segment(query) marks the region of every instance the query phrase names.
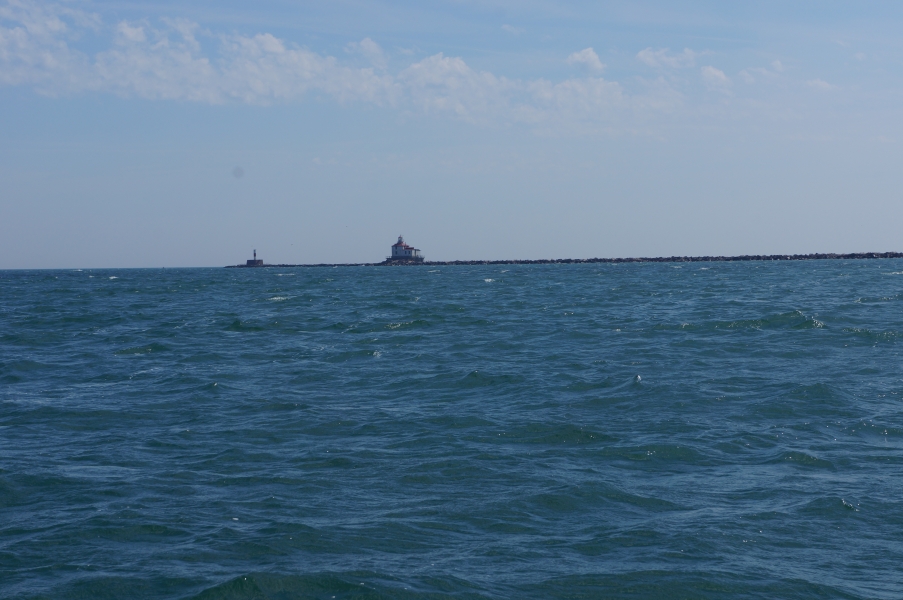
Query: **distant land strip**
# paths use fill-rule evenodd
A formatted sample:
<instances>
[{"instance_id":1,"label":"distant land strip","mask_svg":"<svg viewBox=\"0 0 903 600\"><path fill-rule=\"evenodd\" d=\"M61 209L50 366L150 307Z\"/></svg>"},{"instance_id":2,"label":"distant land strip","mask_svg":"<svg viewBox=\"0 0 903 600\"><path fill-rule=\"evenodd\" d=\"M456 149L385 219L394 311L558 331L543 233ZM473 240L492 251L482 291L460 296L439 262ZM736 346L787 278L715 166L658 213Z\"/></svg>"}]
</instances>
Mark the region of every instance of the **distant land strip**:
<instances>
[{"instance_id":1,"label":"distant land strip","mask_svg":"<svg viewBox=\"0 0 903 600\"><path fill-rule=\"evenodd\" d=\"M828 260L903 258L903 252L865 252L842 254L829 253L727 256L681 256L659 257L619 258L555 259L518 260L476 260L430 261L419 262L389 259L378 263L294 264L230 265L225 268L261 268L324 267L381 266L446 266L469 265L506 265L521 264L530 265L553 264L610 263L661 263L769 261Z\"/></svg>"}]
</instances>

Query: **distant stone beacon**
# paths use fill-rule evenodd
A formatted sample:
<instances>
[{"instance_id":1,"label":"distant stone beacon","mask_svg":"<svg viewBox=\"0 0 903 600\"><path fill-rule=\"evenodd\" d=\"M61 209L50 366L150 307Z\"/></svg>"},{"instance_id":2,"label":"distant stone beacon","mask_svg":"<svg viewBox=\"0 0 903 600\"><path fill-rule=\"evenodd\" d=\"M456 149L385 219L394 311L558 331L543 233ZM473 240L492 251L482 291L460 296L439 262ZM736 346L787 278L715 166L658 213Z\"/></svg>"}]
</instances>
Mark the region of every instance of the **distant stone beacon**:
<instances>
[{"instance_id":1,"label":"distant stone beacon","mask_svg":"<svg viewBox=\"0 0 903 600\"><path fill-rule=\"evenodd\" d=\"M402 236L399 236L397 243L393 244L391 248L392 252L391 256L387 258L387 261L410 262L424 262L424 257L420 254L420 250L413 247L405 243Z\"/></svg>"},{"instance_id":2,"label":"distant stone beacon","mask_svg":"<svg viewBox=\"0 0 903 600\"><path fill-rule=\"evenodd\" d=\"M254 257L253 260L247 260L246 262L246 266L251 267L263 266L263 260L258 260L256 256L256 249L254 249L253 254Z\"/></svg>"}]
</instances>

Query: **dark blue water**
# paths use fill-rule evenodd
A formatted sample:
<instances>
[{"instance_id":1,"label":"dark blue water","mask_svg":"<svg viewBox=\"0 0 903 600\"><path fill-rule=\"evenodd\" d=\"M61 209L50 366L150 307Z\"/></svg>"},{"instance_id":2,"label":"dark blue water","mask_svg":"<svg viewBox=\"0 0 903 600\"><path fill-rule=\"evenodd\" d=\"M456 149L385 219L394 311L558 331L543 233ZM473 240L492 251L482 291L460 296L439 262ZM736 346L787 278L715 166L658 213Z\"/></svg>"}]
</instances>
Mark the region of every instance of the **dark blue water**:
<instances>
[{"instance_id":1,"label":"dark blue water","mask_svg":"<svg viewBox=\"0 0 903 600\"><path fill-rule=\"evenodd\" d=\"M903 260L744 263L297 269L233 269L0 272L0 598L187 598L212 599L367 598L903 598Z\"/></svg>"}]
</instances>

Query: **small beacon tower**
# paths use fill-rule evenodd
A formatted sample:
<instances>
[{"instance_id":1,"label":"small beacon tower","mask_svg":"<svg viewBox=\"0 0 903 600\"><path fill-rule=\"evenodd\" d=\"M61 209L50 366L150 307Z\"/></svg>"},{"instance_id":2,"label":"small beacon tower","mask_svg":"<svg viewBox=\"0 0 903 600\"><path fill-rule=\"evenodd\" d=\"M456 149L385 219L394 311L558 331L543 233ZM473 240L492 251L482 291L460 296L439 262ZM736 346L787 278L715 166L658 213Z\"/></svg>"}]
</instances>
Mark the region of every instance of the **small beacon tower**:
<instances>
[{"instance_id":1,"label":"small beacon tower","mask_svg":"<svg viewBox=\"0 0 903 600\"><path fill-rule=\"evenodd\" d=\"M397 243L393 244L391 248L391 256L387 259L388 261L407 262L424 262L424 257L420 254L420 250L413 247L405 243L401 234L398 238Z\"/></svg>"},{"instance_id":2,"label":"small beacon tower","mask_svg":"<svg viewBox=\"0 0 903 600\"><path fill-rule=\"evenodd\" d=\"M253 260L247 260L246 265L248 267L258 267L263 266L263 260L258 260L256 254L256 248L253 251L253 256L254 256Z\"/></svg>"}]
</instances>

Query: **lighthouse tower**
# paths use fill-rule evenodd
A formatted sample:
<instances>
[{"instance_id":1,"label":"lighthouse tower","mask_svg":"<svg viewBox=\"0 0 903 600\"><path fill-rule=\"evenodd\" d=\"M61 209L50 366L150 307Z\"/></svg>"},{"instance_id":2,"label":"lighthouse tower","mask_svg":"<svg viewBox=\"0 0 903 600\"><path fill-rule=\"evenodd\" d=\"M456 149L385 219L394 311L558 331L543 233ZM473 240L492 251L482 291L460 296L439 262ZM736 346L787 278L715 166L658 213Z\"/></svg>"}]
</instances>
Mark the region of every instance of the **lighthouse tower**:
<instances>
[{"instance_id":1,"label":"lighthouse tower","mask_svg":"<svg viewBox=\"0 0 903 600\"><path fill-rule=\"evenodd\" d=\"M263 259L257 259L256 250L254 248L253 255L253 260L247 260L246 266L251 267L256 267L263 266Z\"/></svg>"}]
</instances>

